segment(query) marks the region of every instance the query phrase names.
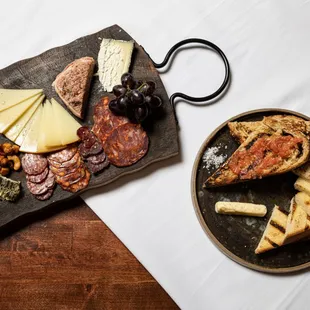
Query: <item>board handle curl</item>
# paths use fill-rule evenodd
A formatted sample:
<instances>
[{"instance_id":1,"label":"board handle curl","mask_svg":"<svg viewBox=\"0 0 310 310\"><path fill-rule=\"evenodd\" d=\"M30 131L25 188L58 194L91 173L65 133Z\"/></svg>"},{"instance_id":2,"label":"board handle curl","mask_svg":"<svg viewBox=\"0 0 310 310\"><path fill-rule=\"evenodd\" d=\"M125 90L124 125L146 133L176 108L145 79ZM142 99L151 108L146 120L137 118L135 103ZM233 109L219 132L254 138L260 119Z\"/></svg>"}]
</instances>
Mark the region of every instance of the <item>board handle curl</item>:
<instances>
[{"instance_id":1,"label":"board handle curl","mask_svg":"<svg viewBox=\"0 0 310 310\"><path fill-rule=\"evenodd\" d=\"M225 75L224 80L219 88L213 93L209 95L202 97L196 97L190 96L180 92L173 93L169 100L172 107L173 111L177 124L178 124L178 119L176 114L175 103L176 98L182 98L190 102L194 105L199 105L198 102L202 102L205 103L218 97L226 88L229 82L231 73L230 72L230 67L227 58L223 52L218 46L211 42L203 39L197 38L190 38L181 41L172 46L161 63L155 63L150 56L144 49L142 46L141 46L152 62L155 68L159 69L164 67L168 64L169 60L175 51L182 46L190 44L196 43L204 45L208 47L214 51L220 56L224 63L225 69Z\"/></svg>"}]
</instances>

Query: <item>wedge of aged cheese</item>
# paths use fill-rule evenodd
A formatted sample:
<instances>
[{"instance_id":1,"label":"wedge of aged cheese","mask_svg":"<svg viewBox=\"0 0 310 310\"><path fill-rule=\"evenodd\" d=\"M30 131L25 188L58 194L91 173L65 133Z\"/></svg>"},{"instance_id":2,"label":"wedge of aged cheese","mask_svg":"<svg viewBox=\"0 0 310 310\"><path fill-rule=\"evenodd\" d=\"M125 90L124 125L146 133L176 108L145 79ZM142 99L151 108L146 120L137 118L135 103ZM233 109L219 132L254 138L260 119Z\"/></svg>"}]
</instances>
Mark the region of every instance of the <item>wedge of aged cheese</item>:
<instances>
[{"instance_id":1,"label":"wedge of aged cheese","mask_svg":"<svg viewBox=\"0 0 310 310\"><path fill-rule=\"evenodd\" d=\"M58 125L58 122L56 123L54 112L51 102L48 100L46 100L42 117L43 117L41 131L40 139L40 143L46 147L62 146L61 137L62 133L61 132Z\"/></svg>"},{"instance_id":2,"label":"wedge of aged cheese","mask_svg":"<svg viewBox=\"0 0 310 310\"><path fill-rule=\"evenodd\" d=\"M36 95L43 93L43 89L0 89L0 112L24 101Z\"/></svg>"},{"instance_id":3,"label":"wedge of aged cheese","mask_svg":"<svg viewBox=\"0 0 310 310\"><path fill-rule=\"evenodd\" d=\"M134 45L134 41L123 41L111 39L103 39L101 43L100 50L98 56L98 69L99 79L105 91L111 92L113 87L114 86L121 83L121 78L122 74L128 72L129 70Z\"/></svg>"},{"instance_id":4,"label":"wedge of aged cheese","mask_svg":"<svg viewBox=\"0 0 310 310\"><path fill-rule=\"evenodd\" d=\"M79 138L77 135L77 130L82 126L59 104L55 99L51 99L51 101L54 117L55 123L54 128L57 127L58 129L59 134L60 132L61 145L65 145L73 143L79 140Z\"/></svg>"},{"instance_id":5,"label":"wedge of aged cheese","mask_svg":"<svg viewBox=\"0 0 310 310\"><path fill-rule=\"evenodd\" d=\"M288 217L286 213L281 210L278 206L275 206L273 210L262 237L256 249L255 248L255 253L258 254L274 249L284 244L287 223Z\"/></svg>"},{"instance_id":6,"label":"wedge of aged cheese","mask_svg":"<svg viewBox=\"0 0 310 310\"><path fill-rule=\"evenodd\" d=\"M266 215L267 211L267 210L266 206L259 204L246 203L234 202L217 202L215 205L215 209L217 213L224 214L240 215L244 215L262 217Z\"/></svg>"},{"instance_id":7,"label":"wedge of aged cheese","mask_svg":"<svg viewBox=\"0 0 310 310\"><path fill-rule=\"evenodd\" d=\"M308 194L309 196L310 194L310 181L301 177L299 177L296 181L294 185L294 187L296 190L304 192Z\"/></svg>"},{"instance_id":8,"label":"wedge of aged cheese","mask_svg":"<svg viewBox=\"0 0 310 310\"><path fill-rule=\"evenodd\" d=\"M2 133L6 130L24 114L36 101L36 98L32 97L32 98L26 100L20 103L0 112L0 133Z\"/></svg>"},{"instance_id":9,"label":"wedge of aged cheese","mask_svg":"<svg viewBox=\"0 0 310 310\"><path fill-rule=\"evenodd\" d=\"M294 198L293 198L291 202L290 212L288 217L287 226L285 237L285 241L284 242L285 244L295 242L306 238L310 236L310 218L307 213L301 206L297 204Z\"/></svg>"},{"instance_id":10,"label":"wedge of aged cheese","mask_svg":"<svg viewBox=\"0 0 310 310\"><path fill-rule=\"evenodd\" d=\"M4 131L4 135L10 140L15 142L16 139L29 120L33 115L39 106L43 101L45 96L43 94L39 94L35 96L32 98L37 98L35 102L21 117L8 128Z\"/></svg>"}]
</instances>

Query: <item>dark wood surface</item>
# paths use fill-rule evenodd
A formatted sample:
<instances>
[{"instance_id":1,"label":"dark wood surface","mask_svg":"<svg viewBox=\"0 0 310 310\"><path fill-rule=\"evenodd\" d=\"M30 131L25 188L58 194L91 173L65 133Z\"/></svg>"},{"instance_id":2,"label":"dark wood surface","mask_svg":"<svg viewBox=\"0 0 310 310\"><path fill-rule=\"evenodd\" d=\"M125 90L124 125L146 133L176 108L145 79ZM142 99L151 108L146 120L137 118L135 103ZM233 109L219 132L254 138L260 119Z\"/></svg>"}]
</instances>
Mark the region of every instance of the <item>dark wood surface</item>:
<instances>
[{"instance_id":1,"label":"dark wood surface","mask_svg":"<svg viewBox=\"0 0 310 310\"><path fill-rule=\"evenodd\" d=\"M290 201L296 193L294 186L297 176L290 172L280 175L253 181L203 190L202 186L208 177L215 171L215 166L205 170L202 157L206 149L210 147L219 147L218 155L227 155L227 160L238 147L238 144L230 134L226 121L206 139L198 153L194 166L192 177L192 193L195 209L203 229L219 249L232 259L245 266L259 271L277 273L293 272L310 266L310 242L303 242L295 243L258 255L254 251L259 242L275 204L289 212ZM267 205L267 214L264 218L254 217L225 215L217 214L214 208L216 201L229 201L257 203ZM281 114L294 115L310 120L307 116L291 111L276 109L264 109L241 114L228 121L253 121L262 120L264 116Z\"/></svg>"},{"instance_id":2,"label":"dark wood surface","mask_svg":"<svg viewBox=\"0 0 310 310\"><path fill-rule=\"evenodd\" d=\"M98 32L78 39L66 45L49 50L38 56L18 62L0 71L0 88L16 88L20 89L27 88L43 88L46 98L55 98L62 103L51 85L56 77L69 63L78 58L86 56L97 58L102 38L111 38L121 40L132 40L131 36L118 26L114 25ZM136 42L130 70L138 80L153 80L157 85L155 93L161 97L163 104L160 115L152 115L156 119L144 126L150 141L148 153L142 159L132 166L120 168L111 165L101 173L93 175L87 188L83 191L110 183L122 176L136 172L154 163L177 155L179 151L177 126L166 91L157 71L149 58L140 46ZM63 190L57 186L51 198L45 201L38 201L27 189L25 176L23 172L14 172L11 177L22 182L22 193L20 199L15 203L1 201L0 211L0 227L24 215L42 209L65 199L70 199L82 192L74 194ZM98 78L93 77L86 115L83 125L91 125L93 121L93 107L103 96L112 95L104 92ZM1 135L0 142L7 141Z\"/></svg>"},{"instance_id":3,"label":"dark wood surface","mask_svg":"<svg viewBox=\"0 0 310 310\"><path fill-rule=\"evenodd\" d=\"M179 309L168 295L154 279L128 250L80 198L76 198L70 202L71 207L60 204L57 208L47 209L31 217L25 218L17 226L11 225L1 231L0 250L0 309L8 310L15 309L112 309Z\"/></svg>"}]
</instances>

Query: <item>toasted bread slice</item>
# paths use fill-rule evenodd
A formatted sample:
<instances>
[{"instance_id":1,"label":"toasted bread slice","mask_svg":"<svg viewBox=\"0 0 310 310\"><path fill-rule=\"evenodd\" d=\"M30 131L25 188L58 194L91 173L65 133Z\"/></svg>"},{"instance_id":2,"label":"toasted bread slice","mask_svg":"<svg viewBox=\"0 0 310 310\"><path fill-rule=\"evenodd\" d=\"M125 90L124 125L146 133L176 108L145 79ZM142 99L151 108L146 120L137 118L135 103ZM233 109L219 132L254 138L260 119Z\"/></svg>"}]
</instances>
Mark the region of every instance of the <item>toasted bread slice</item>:
<instances>
[{"instance_id":1,"label":"toasted bread slice","mask_svg":"<svg viewBox=\"0 0 310 310\"><path fill-rule=\"evenodd\" d=\"M310 135L310 122L298 117L289 115L274 115L272 116L264 117L262 121L252 122L231 122L227 124L230 130L231 135L240 143L242 143L248 138L250 134L257 130L262 123L268 126L275 131L280 130L285 130L290 132L294 132L299 131L306 135Z\"/></svg>"},{"instance_id":2,"label":"toasted bread slice","mask_svg":"<svg viewBox=\"0 0 310 310\"><path fill-rule=\"evenodd\" d=\"M294 198L295 198L296 204L302 207L309 217L310 215L310 197L307 193L303 192L300 192L296 194Z\"/></svg>"},{"instance_id":3,"label":"toasted bread slice","mask_svg":"<svg viewBox=\"0 0 310 310\"><path fill-rule=\"evenodd\" d=\"M85 105L87 100L92 77L94 72L95 60L91 57L84 57L74 61L67 66L56 78L53 84L57 93L62 100L74 115L82 119L84 115Z\"/></svg>"},{"instance_id":4,"label":"toasted bread slice","mask_svg":"<svg viewBox=\"0 0 310 310\"><path fill-rule=\"evenodd\" d=\"M211 187L222 186L283 173L290 171L302 165L309 159L310 151L309 142L308 138L299 131L290 133L280 130L276 132L266 125L262 124L259 129L255 131L247 138L224 164L212 175L205 182L204 187Z\"/></svg>"},{"instance_id":5,"label":"toasted bread slice","mask_svg":"<svg viewBox=\"0 0 310 310\"><path fill-rule=\"evenodd\" d=\"M294 185L294 188L299 191L307 193L309 196L310 194L310 181L301 177L299 177L296 181Z\"/></svg>"},{"instance_id":6,"label":"toasted bread slice","mask_svg":"<svg viewBox=\"0 0 310 310\"><path fill-rule=\"evenodd\" d=\"M310 180L310 163L309 161L307 162L298 168L294 170L293 169L293 174L294 173L300 177L304 178L302 179Z\"/></svg>"},{"instance_id":7,"label":"toasted bread slice","mask_svg":"<svg viewBox=\"0 0 310 310\"><path fill-rule=\"evenodd\" d=\"M310 218L305 210L301 206L297 204L294 198L293 198L291 202L290 211L288 218L286 231L285 236L284 244L292 243L300 240L308 238L310 235Z\"/></svg>"},{"instance_id":8,"label":"toasted bread slice","mask_svg":"<svg viewBox=\"0 0 310 310\"><path fill-rule=\"evenodd\" d=\"M287 222L288 218L287 213L283 211L276 205L273 210L262 237L256 249L255 248L255 253L258 254L271 250L283 245L285 237Z\"/></svg>"}]
</instances>

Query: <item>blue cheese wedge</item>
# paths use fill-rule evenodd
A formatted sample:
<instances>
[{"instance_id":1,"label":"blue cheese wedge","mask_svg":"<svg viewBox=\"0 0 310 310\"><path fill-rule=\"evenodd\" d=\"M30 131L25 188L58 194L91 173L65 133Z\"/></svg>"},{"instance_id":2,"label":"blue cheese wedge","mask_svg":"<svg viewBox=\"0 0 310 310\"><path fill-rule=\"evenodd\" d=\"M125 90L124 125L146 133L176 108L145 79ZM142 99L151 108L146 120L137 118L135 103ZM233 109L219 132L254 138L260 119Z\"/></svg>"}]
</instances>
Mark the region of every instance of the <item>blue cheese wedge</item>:
<instances>
[{"instance_id":1,"label":"blue cheese wedge","mask_svg":"<svg viewBox=\"0 0 310 310\"><path fill-rule=\"evenodd\" d=\"M111 39L103 39L101 44L100 49L98 56L98 71L99 79L105 91L111 92L115 85L121 84L121 75L129 71L134 44L134 41L123 41Z\"/></svg>"},{"instance_id":2,"label":"blue cheese wedge","mask_svg":"<svg viewBox=\"0 0 310 310\"><path fill-rule=\"evenodd\" d=\"M21 182L12 180L3 176L0 175L0 198L3 200L11 201L15 201L18 197L20 194L20 186Z\"/></svg>"},{"instance_id":3,"label":"blue cheese wedge","mask_svg":"<svg viewBox=\"0 0 310 310\"><path fill-rule=\"evenodd\" d=\"M241 215L254 216L259 217L263 217L267 214L267 210L266 206L258 204L247 203L233 202L217 202L215 205L215 211L220 214Z\"/></svg>"}]
</instances>

